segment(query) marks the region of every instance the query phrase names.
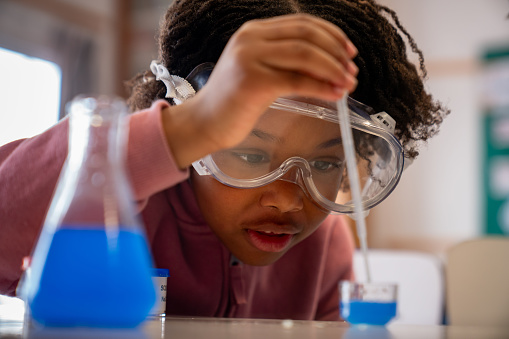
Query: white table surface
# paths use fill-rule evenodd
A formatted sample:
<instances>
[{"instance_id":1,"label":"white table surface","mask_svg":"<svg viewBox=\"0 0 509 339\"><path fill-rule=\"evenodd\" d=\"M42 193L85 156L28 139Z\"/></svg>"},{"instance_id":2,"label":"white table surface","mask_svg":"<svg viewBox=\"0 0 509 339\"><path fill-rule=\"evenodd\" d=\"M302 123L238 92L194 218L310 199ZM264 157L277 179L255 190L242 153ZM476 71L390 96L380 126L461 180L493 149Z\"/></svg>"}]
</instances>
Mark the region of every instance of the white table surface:
<instances>
[{"instance_id":1,"label":"white table surface","mask_svg":"<svg viewBox=\"0 0 509 339\"><path fill-rule=\"evenodd\" d=\"M194 339L198 338L217 339L237 338L248 339L280 339L284 338L301 339L362 339L366 338L385 339L439 339L509 339L509 328L440 326L418 325L399 325L395 324L384 327L370 327L366 328L352 327L345 323L335 322L305 321L208 318L195 318L164 317L147 319L137 330L92 330L82 329L46 330L34 329L29 326L25 326L21 320L0 320L0 338L50 338L54 339L61 338L86 338L101 339L105 338L140 339L170 338L175 339Z\"/></svg>"}]
</instances>

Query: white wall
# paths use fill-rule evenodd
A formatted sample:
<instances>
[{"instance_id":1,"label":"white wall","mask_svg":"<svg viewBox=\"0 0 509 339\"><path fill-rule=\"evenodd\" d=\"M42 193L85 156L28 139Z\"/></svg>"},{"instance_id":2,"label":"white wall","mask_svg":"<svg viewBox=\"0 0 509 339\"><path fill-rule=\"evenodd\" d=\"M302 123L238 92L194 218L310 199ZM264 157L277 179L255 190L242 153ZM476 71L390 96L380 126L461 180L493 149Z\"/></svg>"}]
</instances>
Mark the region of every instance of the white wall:
<instances>
[{"instance_id":1,"label":"white wall","mask_svg":"<svg viewBox=\"0 0 509 339\"><path fill-rule=\"evenodd\" d=\"M431 139L418 158L404 173L400 184L389 198L373 210L370 217L370 242L373 247L419 247L425 250L442 251L455 242L478 235L482 232L483 215L482 182L482 110L479 104L479 79L482 69L480 65L481 56L486 46L505 44L509 47L509 2L505 0L379 0L396 11L403 25L414 38L424 54L429 73L427 86L433 95L451 109L451 113L445 120L438 135Z\"/></svg>"},{"instance_id":2,"label":"white wall","mask_svg":"<svg viewBox=\"0 0 509 339\"><path fill-rule=\"evenodd\" d=\"M481 163L482 155L481 112L478 102L479 59L484 47L492 44L509 43L509 0L378 0L396 11L402 23L415 39L425 55L429 73L428 87L435 96L449 106L453 113L446 119L439 134L431 140L414 164L404 173L401 183L390 197L370 213L370 244L376 247L402 246L399 241L417 239L434 243L448 243L475 236L481 232L482 218ZM148 68L148 60L157 57L155 47L155 31L169 1L152 0L148 3L140 2L133 7L141 12L134 15L133 60L132 73ZM31 36L38 48L44 49L44 41L38 37L43 31L34 30L34 23L27 25L25 14L20 12L21 6L15 5L16 1L1 1L0 40L12 43L19 37ZM100 75L97 86L100 92L109 92L113 86L113 49L111 33L106 33L100 38L101 62L97 67ZM114 1L60 0L75 5L80 4L88 11L113 22L114 10ZM51 27L57 24L53 18L40 17L48 22L38 26Z\"/></svg>"},{"instance_id":3,"label":"white wall","mask_svg":"<svg viewBox=\"0 0 509 339\"><path fill-rule=\"evenodd\" d=\"M74 34L79 37L84 37L92 39L96 45L94 63L92 67L93 73L93 84L94 92L109 94L115 91L115 69L116 37L114 29L115 19L115 1L111 0L100 1L80 0L58 0L49 4L34 5L31 1L0 0L0 47L16 51L60 64L62 57L61 53L55 48L55 37L58 31ZM81 19L79 23L71 21L77 14ZM65 9L71 8L73 13L65 13Z\"/></svg>"}]
</instances>

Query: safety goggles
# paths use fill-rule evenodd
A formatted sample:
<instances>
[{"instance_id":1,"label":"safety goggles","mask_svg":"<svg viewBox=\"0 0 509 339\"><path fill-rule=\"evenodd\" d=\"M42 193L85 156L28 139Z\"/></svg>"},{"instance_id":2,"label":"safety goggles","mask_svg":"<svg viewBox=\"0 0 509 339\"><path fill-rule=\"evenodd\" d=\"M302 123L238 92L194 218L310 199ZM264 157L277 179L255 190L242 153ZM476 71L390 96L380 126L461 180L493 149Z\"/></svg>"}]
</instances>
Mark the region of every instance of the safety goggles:
<instances>
[{"instance_id":1,"label":"safety goggles","mask_svg":"<svg viewBox=\"0 0 509 339\"><path fill-rule=\"evenodd\" d=\"M325 212L337 214L354 214L354 209L350 189L337 111L336 103L301 97L282 97L275 100L260 118L249 135L236 146L210 154L192 164L199 176L210 175L220 182L228 186L241 189L255 188L270 184L278 180L289 182L297 185L305 192L306 196ZM373 109L348 97L348 105L364 210L368 210L377 205L391 193L397 184L403 171L404 159L402 146L394 134L395 122L386 112L375 113ZM194 88L198 90L205 84L212 66L196 68L187 79Z\"/></svg>"}]
</instances>

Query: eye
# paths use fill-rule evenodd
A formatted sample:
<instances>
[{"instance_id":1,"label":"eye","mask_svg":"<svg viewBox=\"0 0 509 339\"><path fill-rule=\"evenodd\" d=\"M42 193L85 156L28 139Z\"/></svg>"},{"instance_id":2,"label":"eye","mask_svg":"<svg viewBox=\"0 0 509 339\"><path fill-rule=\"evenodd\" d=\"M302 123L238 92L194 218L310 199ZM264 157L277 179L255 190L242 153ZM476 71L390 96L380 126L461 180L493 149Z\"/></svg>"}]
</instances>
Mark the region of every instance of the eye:
<instances>
[{"instance_id":1,"label":"eye","mask_svg":"<svg viewBox=\"0 0 509 339\"><path fill-rule=\"evenodd\" d=\"M263 154L255 153L249 153L233 152L233 155L247 163L251 164L255 164L264 163L268 161L267 157Z\"/></svg>"},{"instance_id":2,"label":"eye","mask_svg":"<svg viewBox=\"0 0 509 339\"><path fill-rule=\"evenodd\" d=\"M310 164L312 168L321 172L327 172L334 171L341 168L342 166L342 162L338 160L339 161L314 160L316 161L311 161Z\"/></svg>"}]
</instances>

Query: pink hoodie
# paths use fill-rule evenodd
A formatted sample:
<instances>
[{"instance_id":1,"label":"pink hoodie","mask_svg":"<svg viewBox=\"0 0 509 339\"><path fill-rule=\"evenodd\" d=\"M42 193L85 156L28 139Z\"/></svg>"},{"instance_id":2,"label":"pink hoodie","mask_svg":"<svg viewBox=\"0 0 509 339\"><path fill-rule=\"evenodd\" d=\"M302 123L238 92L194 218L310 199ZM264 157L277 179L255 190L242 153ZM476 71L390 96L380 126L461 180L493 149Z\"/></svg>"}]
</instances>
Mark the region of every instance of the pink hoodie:
<instances>
[{"instance_id":1,"label":"pink hoodie","mask_svg":"<svg viewBox=\"0 0 509 339\"><path fill-rule=\"evenodd\" d=\"M147 234L156 267L169 269L171 276L168 281L167 314L174 315L322 320L339 320L339 300L338 281L353 279L352 258L354 247L352 235L340 216L328 216L316 232L290 250L274 264L260 267L247 265L232 260L230 253L212 232L202 217L189 181L189 170L183 171L176 166L164 135L161 120L161 110L169 105L164 101L156 101L150 109L131 114L128 150L128 168ZM68 123L66 119L34 138L15 141L0 148L0 293L14 295L21 272L22 257L30 255L39 234L61 168L67 154Z\"/></svg>"}]
</instances>

